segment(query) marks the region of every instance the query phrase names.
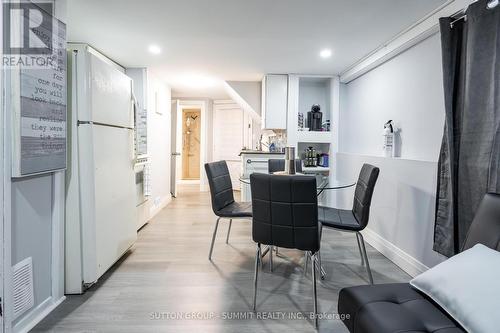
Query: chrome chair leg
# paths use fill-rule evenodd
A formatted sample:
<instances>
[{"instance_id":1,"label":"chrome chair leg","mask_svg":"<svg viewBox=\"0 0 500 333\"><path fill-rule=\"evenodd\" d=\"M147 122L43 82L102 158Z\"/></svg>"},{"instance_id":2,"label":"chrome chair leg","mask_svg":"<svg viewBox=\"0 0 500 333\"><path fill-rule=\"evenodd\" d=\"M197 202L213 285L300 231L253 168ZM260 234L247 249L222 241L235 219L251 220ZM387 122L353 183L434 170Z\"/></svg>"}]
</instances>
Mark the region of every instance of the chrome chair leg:
<instances>
[{"instance_id":1,"label":"chrome chair leg","mask_svg":"<svg viewBox=\"0 0 500 333\"><path fill-rule=\"evenodd\" d=\"M253 311L256 311L256 298L257 294L258 278L259 261L261 261L261 245L259 244L257 244L257 248L255 262L254 284L253 306Z\"/></svg>"},{"instance_id":2,"label":"chrome chair leg","mask_svg":"<svg viewBox=\"0 0 500 333\"><path fill-rule=\"evenodd\" d=\"M316 277L316 266L314 263L316 260L316 254L311 254L312 263L311 267L312 271L313 289L313 296L314 316L314 322L315 328L318 328L318 324L317 305L317 296Z\"/></svg>"},{"instance_id":3,"label":"chrome chair leg","mask_svg":"<svg viewBox=\"0 0 500 333\"><path fill-rule=\"evenodd\" d=\"M273 272L273 248L275 247L270 245L269 248L269 266L270 272Z\"/></svg>"},{"instance_id":4,"label":"chrome chair leg","mask_svg":"<svg viewBox=\"0 0 500 333\"><path fill-rule=\"evenodd\" d=\"M259 259L260 257L259 262L260 268L262 271L263 267L263 255L261 251L259 253Z\"/></svg>"},{"instance_id":5,"label":"chrome chair leg","mask_svg":"<svg viewBox=\"0 0 500 333\"><path fill-rule=\"evenodd\" d=\"M359 252L361 259L361 265L364 266L364 258L361 245L360 240L358 234L359 233L356 233L356 237L358 246Z\"/></svg>"},{"instance_id":6,"label":"chrome chair leg","mask_svg":"<svg viewBox=\"0 0 500 333\"><path fill-rule=\"evenodd\" d=\"M208 259L211 260L214 244L216 237L218 226L219 222L221 218L219 217L218 217L216 222L213 234L211 245L209 253Z\"/></svg>"},{"instance_id":7,"label":"chrome chair leg","mask_svg":"<svg viewBox=\"0 0 500 333\"><path fill-rule=\"evenodd\" d=\"M303 275L306 276L307 274L308 265L309 259L309 253L307 250L304 254L305 258L304 256L304 266Z\"/></svg>"},{"instance_id":8,"label":"chrome chair leg","mask_svg":"<svg viewBox=\"0 0 500 333\"><path fill-rule=\"evenodd\" d=\"M320 276L321 280L324 280L326 276L326 272L323 267L321 263L321 255L319 250L316 255L316 259L314 261L316 265L317 263L318 269L320 272Z\"/></svg>"},{"instance_id":9,"label":"chrome chair leg","mask_svg":"<svg viewBox=\"0 0 500 333\"><path fill-rule=\"evenodd\" d=\"M361 245L363 250L364 258L366 265L367 272L369 277L370 284L374 285L373 284L373 279L371 270L368 259L367 255L366 250L364 239L361 233L359 232L355 233L358 235L359 235Z\"/></svg>"},{"instance_id":10,"label":"chrome chair leg","mask_svg":"<svg viewBox=\"0 0 500 333\"><path fill-rule=\"evenodd\" d=\"M320 276L321 280L324 280L326 277L326 273L322 265L321 257L321 253L320 249L317 253L318 263L320 271ZM321 245L322 231L322 225L323 224L319 223L319 239Z\"/></svg>"},{"instance_id":11,"label":"chrome chair leg","mask_svg":"<svg viewBox=\"0 0 500 333\"><path fill-rule=\"evenodd\" d=\"M226 244L228 244L228 242L230 234L232 223L232 219L230 219L229 224L228 230L226 238Z\"/></svg>"}]
</instances>

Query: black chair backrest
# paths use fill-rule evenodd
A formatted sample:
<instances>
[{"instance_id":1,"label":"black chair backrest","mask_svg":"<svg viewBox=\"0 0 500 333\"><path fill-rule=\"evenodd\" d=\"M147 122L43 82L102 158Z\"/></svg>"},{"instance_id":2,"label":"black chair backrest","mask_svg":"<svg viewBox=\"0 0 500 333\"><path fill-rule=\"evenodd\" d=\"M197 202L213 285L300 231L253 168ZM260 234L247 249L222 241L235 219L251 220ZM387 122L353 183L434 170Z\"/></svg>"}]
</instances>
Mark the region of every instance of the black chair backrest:
<instances>
[{"instance_id":1,"label":"black chair backrest","mask_svg":"<svg viewBox=\"0 0 500 333\"><path fill-rule=\"evenodd\" d=\"M370 208L372 197L377 179L379 174L379 168L369 164L364 164L361 169L355 190L353 206L352 211L354 215L360 226L364 228L368 224Z\"/></svg>"},{"instance_id":2,"label":"black chair backrest","mask_svg":"<svg viewBox=\"0 0 500 333\"><path fill-rule=\"evenodd\" d=\"M277 172L286 170L285 169L285 160L283 159L269 159L268 162L268 172L271 173ZM298 158L295 162L296 167L296 172L302 173L302 161Z\"/></svg>"},{"instance_id":3,"label":"black chair backrest","mask_svg":"<svg viewBox=\"0 0 500 333\"><path fill-rule=\"evenodd\" d=\"M316 187L316 178L312 176L299 176L271 175L254 173L250 175L252 199L253 220L252 233L254 241L261 244L315 252L319 250L318 220L318 209Z\"/></svg>"},{"instance_id":4,"label":"black chair backrest","mask_svg":"<svg viewBox=\"0 0 500 333\"><path fill-rule=\"evenodd\" d=\"M217 216L217 212L228 205L234 202L234 198L233 193L232 184L229 172L226 161L216 161L218 162L206 163L205 168L209 184L211 195L211 199L213 211Z\"/></svg>"},{"instance_id":5,"label":"black chair backrest","mask_svg":"<svg viewBox=\"0 0 500 333\"><path fill-rule=\"evenodd\" d=\"M462 251L466 250L479 243L496 250L500 252L500 194L487 193L483 198L472 222L463 246Z\"/></svg>"}]
</instances>

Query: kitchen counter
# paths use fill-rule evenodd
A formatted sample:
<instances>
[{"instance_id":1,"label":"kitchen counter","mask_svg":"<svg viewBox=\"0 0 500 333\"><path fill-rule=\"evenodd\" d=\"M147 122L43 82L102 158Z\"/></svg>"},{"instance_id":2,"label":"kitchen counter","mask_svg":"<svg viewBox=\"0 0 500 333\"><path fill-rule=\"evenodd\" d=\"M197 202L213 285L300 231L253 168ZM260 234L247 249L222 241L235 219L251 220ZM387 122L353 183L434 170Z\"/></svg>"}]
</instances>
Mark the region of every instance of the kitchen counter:
<instances>
[{"instance_id":1,"label":"kitchen counter","mask_svg":"<svg viewBox=\"0 0 500 333\"><path fill-rule=\"evenodd\" d=\"M254 150L242 150L239 155L242 161L241 177L245 178L249 178L251 173L268 173L268 161L271 159L284 159L284 153L270 152ZM250 185L241 183L241 201L251 201L251 194Z\"/></svg>"}]
</instances>

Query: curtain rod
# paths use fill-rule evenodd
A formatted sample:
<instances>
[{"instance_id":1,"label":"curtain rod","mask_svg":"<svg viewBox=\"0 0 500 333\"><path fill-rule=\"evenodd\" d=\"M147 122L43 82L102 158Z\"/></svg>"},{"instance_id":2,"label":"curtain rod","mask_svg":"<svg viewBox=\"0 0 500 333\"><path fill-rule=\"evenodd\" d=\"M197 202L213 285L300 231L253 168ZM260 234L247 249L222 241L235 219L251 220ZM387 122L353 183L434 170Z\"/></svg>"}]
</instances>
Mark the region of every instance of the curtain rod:
<instances>
[{"instance_id":1,"label":"curtain rod","mask_svg":"<svg viewBox=\"0 0 500 333\"><path fill-rule=\"evenodd\" d=\"M450 27L453 28L454 23L455 23L463 19L464 19L465 22L467 20L467 16L466 12L469 6L473 3L477 2L477 0L475 0L468 6L450 16L452 18L457 18L451 22L450 23ZM492 9L498 6L500 2L499 0L489 0L486 5L488 9Z\"/></svg>"}]
</instances>

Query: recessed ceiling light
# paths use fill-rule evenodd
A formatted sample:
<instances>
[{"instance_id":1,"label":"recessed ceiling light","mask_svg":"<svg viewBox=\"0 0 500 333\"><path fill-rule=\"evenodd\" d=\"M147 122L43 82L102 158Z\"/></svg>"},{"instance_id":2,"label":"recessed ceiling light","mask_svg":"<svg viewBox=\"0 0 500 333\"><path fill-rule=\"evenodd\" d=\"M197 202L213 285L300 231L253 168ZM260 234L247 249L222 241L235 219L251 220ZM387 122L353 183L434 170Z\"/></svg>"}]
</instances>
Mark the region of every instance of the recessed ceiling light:
<instances>
[{"instance_id":1,"label":"recessed ceiling light","mask_svg":"<svg viewBox=\"0 0 500 333\"><path fill-rule=\"evenodd\" d=\"M331 57L332 53L333 52L329 49L322 49L320 53L320 57L324 58L328 58Z\"/></svg>"},{"instance_id":2,"label":"recessed ceiling light","mask_svg":"<svg viewBox=\"0 0 500 333\"><path fill-rule=\"evenodd\" d=\"M161 53L161 48L157 45L150 45L149 48L148 47L150 53L157 55Z\"/></svg>"}]
</instances>

